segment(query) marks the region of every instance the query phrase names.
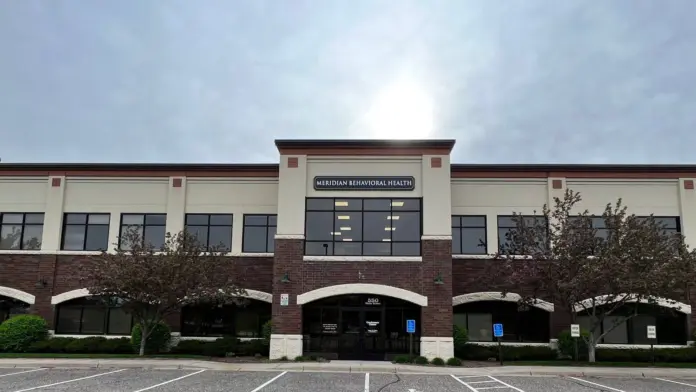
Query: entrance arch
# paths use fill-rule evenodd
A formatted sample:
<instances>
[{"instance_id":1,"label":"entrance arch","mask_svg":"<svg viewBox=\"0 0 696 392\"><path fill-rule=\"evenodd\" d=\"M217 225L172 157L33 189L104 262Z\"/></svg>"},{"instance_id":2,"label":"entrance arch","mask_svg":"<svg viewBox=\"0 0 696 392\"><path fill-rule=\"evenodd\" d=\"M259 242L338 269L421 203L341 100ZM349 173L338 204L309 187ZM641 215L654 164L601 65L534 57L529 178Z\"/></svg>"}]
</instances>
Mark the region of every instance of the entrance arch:
<instances>
[{"instance_id":1,"label":"entrance arch","mask_svg":"<svg viewBox=\"0 0 696 392\"><path fill-rule=\"evenodd\" d=\"M303 305L324 298L352 294L360 294L381 295L401 299L423 307L427 306L428 301L427 297L414 292L392 286L375 284L344 284L325 287L304 293L297 296L297 305Z\"/></svg>"},{"instance_id":2,"label":"entrance arch","mask_svg":"<svg viewBox=\"0 0 696 392\"><path fill-rule=\"evenodd\" d=\"M51 305L56 305L71 300L90 296L89 291L85 288L77 289L66 292L53 296L51 300ZM241 297L258 300L263 302L272 303L272 294L265 292L256 290L246 289L245 288L246 294ZM1 290L0 295L3 295Z\"/></svg>"},{"instance_id":3,"label":"entrance arch","mask_svg":"<svg viewBox=\"0 0 696 392\"><path fill-rule=\"evenodd\" d=\"M4 286L0 286L0 296L3 296L15 299L26 303L30 305L35 304L35 296L23 291L16 289Z\"/></svg>"},{"instance_id":4,"label":"entrance arch","mask_svg":"<svg viewBox=\"0 0 696 392\"><path fill-rule=\"evenodd\" d=\"M477 292L475 293L469 293L453 297L453 306L474 302L485 301L498 301L513 302L518 303L521 299L521 295L514 293L508 293L504 297L502 292ZM554 312L554 304L549 302L538 299L528 305L550 312Z\"/></svg>"}]
</instances>

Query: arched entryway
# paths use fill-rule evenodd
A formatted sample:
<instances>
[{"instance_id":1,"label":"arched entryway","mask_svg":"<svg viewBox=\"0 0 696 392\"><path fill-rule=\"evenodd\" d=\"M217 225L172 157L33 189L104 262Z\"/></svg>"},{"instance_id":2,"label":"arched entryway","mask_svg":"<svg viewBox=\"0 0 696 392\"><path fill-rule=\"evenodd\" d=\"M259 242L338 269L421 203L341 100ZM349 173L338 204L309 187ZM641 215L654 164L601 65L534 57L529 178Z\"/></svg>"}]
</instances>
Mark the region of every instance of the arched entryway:
<instances>
[{"instance_id":1,"label":"arched entryway","mask_svg":"<svg viewBox=\"0 0 696 392\"><path fill-rule=\"evenodd\" d=\"M1 323L10 317L14 315L27 313L29 311L29 307L35 302L35 297L32 295L23 291L7 287L0 286L0 323Z\"/></svg>"}]
</instances>

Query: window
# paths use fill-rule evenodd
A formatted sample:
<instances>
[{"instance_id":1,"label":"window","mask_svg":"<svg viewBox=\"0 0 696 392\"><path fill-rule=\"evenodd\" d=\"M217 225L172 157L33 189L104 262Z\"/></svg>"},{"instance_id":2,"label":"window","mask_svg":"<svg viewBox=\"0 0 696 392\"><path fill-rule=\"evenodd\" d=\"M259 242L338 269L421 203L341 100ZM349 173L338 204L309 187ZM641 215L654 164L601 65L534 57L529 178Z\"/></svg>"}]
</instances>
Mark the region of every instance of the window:
<instances>
[{"instance_id":1,"label":"window","mask_svg":"<svg viewBox=\"0 0 696 392\"><path fill-rule=\"evenodd\" d=\"M596 229L596 237L603 241L609 238L610 229L606 227L606 222L602 216L588 216L592 229ZM678 217L653 217L659 225L664 227L666 233L680 233L680 223ZM574 216L569 217L570 221L574 221L582 218ZM640 219L648 219L648 217L637 217Z\"/></svg>"},{"instance_id":2,"label":"window","mask_svg":"<svg viewBox=\"0 0 696 392\"><path fill-rule=\"evenodd\" d=\"M514 243L514 237L517 230L517 225L514 219L516 216L497 216L498 223L498 238L499 250L502 252L507 251L513 254L523 254L522 250L511 248L516 245ZM541 216L523 216L524 226L527 227L537 225L542 225L548 229L548 224L545 217ZM536 240L540 243L546 243L548 240L545 235L543 238L537 238Z\"/></svg>"},{"instance_id":3,"label":"window","mask_svg":"<svg viewBox=\"0 0 696 392\"><path fill-rule=\"evenodd\" d=\"M464 254L468 255L485 254L487 253L486 241L487 237L486 232L486 216L452 216L452 254Z\"/></svg>"},{"instance_id":4,"label":"window","mask_svg":"<svg viewBox=\"0 0 696 392\"><path fill-rule=\"evenodd\" d=\"M29 309L29 304L23 302L15 299L3 296L0 296L0 324L11 317L16 315L23 314L27 313Z\"/></svg>"},{"instance_id":5,"label":"window","mask_svg":"<svg viewBox=\"0 0 696 392\"><path fill-rule=\"evenodd\" d=\"M72 300L56 306L56 334L112 335L130 335L132 326L132 317L121 308L117 301L107 301L94 297Z\"/></svg>"},{"instance_id":6,"label":"window","mask_svg":"<svg viewBox=\"0 0 696 392\"><path fill-rule=\"evenodd\" d=\"M126 250L130 248L129 244L123 243L124 237L130 230L136 230L145 244L150 244L156 249L160 249L164 245L166 228L166 214L122 214L120 231L119 244L120 248Z\"/></svg>"},{"instance_id":7,"label":"window","mask_svg":"<svg viewBox=\"0 0 696 392\"><path fill-rule=\"evenodd\" d=\"M254 338L261 337L263 324L271 319L271 304L250 299L247 305L224 305L218 306L210 305L187 306L182 309L181 328L182 336L221 336L228 335L243 338Z\"/></svg>"},{"instance_id":8,"label":"window","mask_svg":"<svg viewBox=\"0 0 696 392\"><path fill-rule=\"evenodd\" d=\"M466 328L471 342L489 342L494 340L493 331L493 324L500 323L504 324L504 332L503 341L518 342L548 342L550 337L549 320L550 316L548 312L532 306L523 306L519 304L502 301L479 301L456 306L453 310L454 324Z\"/></svg>"},{"instance_id":9,"label":"window","mask_svg":"<svg viewBox=\"0 0 696 392\"><path fill-rule=\"evenodd\" d=\"M0 215L0 250L37 250L41 248L42 236L44 217L44 213L5 213Z\"/></svg>"},{"instance_id":10,"label":"window","mask_svg":"<svg viewBox=\"0 0 696 392\"><path fill-rule=\"evenodd\" d=\"M78 213L66 213L64 221L62 250L93 251L106 250L108 247L108 243L110 215L99 213L94 214Z\"/></svg>"},{"instance_id":11,"label":"window","mask_svg":"<svg viewBox=\"0 0 696 392\"><path fill-rule=\"evenodd\" d=\"M274 253L274 237L276 233L277 215L254 215L244 215L244 220L243 243L242 252L251 253Z\"/></svg>"},{"instance_id":12,"label":"window","mask_svg":"<svg viewBox=\"0 0 696 392\"><path fill-rule=\"evenodd\" d=\"M363 199L345 198L340 199L326 198L308 198L306 208L305 251L306 255L367 256L420 256L422 227L421 220L421 199L381 199L367 198Z\"/></svg>"},{"instance_id":13,"label":"window","mask_svg":"<svg viewBox=\"0 0 696 392\"><path fill-rule=\"evenodd\" d=\"M680 221L679 217L661 217L655 216L654 218L658 225L663 226L666 233L680 233ZM640 217L647 219L650 217Z\"/></svg>"},{"instance_id":14,"label":"window","mask_svg":"<svg viewBox=\"0 0 696 392\"><path fill-rule=\"evenodd\" d=\"M225 250L231 251L233 214L186 214L186 230L196 236L203 246L208 248L220 246Z\"/></svg>"}]
</instances>

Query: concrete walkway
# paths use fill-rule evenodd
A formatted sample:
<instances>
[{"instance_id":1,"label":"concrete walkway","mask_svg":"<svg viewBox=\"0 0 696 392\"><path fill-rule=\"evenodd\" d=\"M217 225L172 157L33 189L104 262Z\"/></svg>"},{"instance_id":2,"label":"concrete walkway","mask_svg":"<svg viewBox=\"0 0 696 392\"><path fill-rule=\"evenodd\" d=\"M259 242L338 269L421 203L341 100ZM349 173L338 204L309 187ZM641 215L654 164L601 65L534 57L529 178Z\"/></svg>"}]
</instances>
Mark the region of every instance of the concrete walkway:
<instances>
[{"instance_id":1,"label":"concrete walkway","mask_svg":"<svg viewBox=\"0 0 696 392\"><path fill-rule=\"evenodd\" d=\"M446 367L399 365L385 362L337 361L322 363L309 362L301 363L288 362L262 363L231 363L208 361L177 359L34 359L8 359L0 358L0 368L138 368L161 369L204 369L224 371L268 371L359 373L437 374L509 376L576 376L621 377L671 377L683 379L696 379L696 369L656 368L579 367L525 366L505 366L468 368L464 367Z\"/></svg>"}]
</instances>

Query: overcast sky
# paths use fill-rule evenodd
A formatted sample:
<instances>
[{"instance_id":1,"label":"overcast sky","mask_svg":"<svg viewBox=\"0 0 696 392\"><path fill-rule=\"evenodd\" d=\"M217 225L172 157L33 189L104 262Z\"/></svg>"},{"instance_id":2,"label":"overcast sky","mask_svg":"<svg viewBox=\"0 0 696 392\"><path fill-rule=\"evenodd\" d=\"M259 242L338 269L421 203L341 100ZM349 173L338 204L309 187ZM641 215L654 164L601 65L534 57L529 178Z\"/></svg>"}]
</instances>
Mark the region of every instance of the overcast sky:
<instances>
[{"instance_id":1,"label":"overcast sky","mask_svg":"<svg viewBox=\"0 0 696 392\"><path fill-rule=\"evenodd\" d=\"M614 1L568 0L420 0L295 0L289 1L182 0L5 0L0 7L0 156L4 162L277 162L276 138L457 138L453 162L469 163L696 163L696 0L618 0Z\"/></svg>"}]
</instances>

